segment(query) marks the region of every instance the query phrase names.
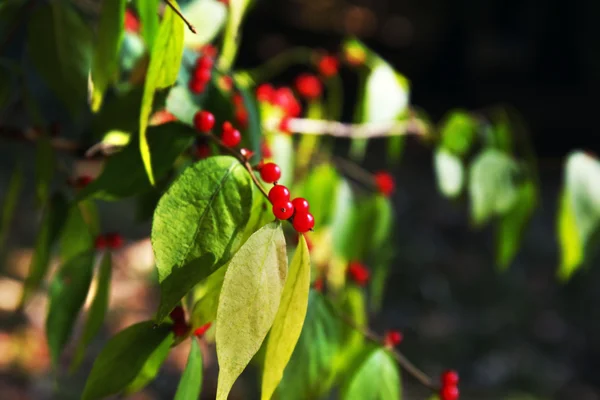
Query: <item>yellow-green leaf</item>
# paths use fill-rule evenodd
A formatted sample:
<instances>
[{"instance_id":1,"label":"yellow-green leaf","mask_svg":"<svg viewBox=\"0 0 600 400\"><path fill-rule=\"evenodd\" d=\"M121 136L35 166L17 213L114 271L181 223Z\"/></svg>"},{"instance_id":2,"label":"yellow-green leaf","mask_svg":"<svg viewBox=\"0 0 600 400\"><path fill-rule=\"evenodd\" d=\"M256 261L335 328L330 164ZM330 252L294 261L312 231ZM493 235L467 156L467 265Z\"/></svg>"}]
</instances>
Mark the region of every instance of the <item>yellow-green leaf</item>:
<instances>
[{"instance_id":1,"label":"yellow-green leaf","mask_svg":"<svg viewBox=\"0 0 600 400\"><path fill-rule=\"evenodd\" d=\"M243 17L250 0L230 0L229 5L229 15L224 35L222 52L219 61L219 67L224 70L228 70L232 65L236 55L239 39L238 39L240 27Z\"/></svg>"},{"instance_id":2,"label":"yellow-green leaf","mask_svg":"<svg viewBox=\"0 0 600 400\"><path fill-rule=\"evenodd\" d=\"M157 90L164 89L175 83L179 72L183 51L184 24L180 17L169 7L166 7L162 22L159 28L158 35L154 43L151 54L145 84L140 116L140 149L146 172L151 183L154 184L154 178L151 161L151 156L146 134L149 119L152 109L154 95ZM177 3L172 1L173 5L177 8Z\"/></svg>"},{"instance_id":3,"label":"yellow-green leaf","mask_svg":"<svg viewBox=\"0 0 600 400\"><path fill-rule=\"evenodd\" d=\"M198 400L201 392L203 367L202 360L202 354L200 348L196 339L192 339L190 350L186 366L180 380L174 400Z\"/></svg>"},{"instance_id":4,"label":"yellow-green leaf","mask_svg":"<svg viewBox=\"0 0 600 400\"><path fill-rule=\"evenodd\" d=\"M216 347L220 371L218 379L217 400L226 400L233 384L259 349L273 323L280 304L281 296L287 273L287 258L285 240L280 222L274 222L266 225L251 236L248 240L233 257L226 272L218 306L216 322Z\"/></svg>"},{"instance_id":5,"label":"yellow-green leaf","mask_svg":"<svg viewBox=\"0 0 600 400\"><path fill-rule=\"evenodd\" d=\"M340 398L344 400L401 400L401 387L400 374L396 362L385 348L377 348L369 351L364 359L355 370L343 387Z\"/></svg>"},{"instance_id":6,"label":"yellow-green leaf","mask_svg":"<svg viewBox=\"0 0 600 400\"><path fill-rule=\"evenodd\" d=\"M284 370L291 357L300 336L306 315L307 309L310 284L310 256L304 235L300 235L298 247L291 262L287 279L284 287L280 305L267 342L262 381L262 399L267 400L271 398L283 376Z\"/></svg>"},{"instance_id":7,"label":"yellow-green leaf","mask_svg":"<svg viewBox=\"0 0 600 400\"><path fill-rule=\"evenodd\" d=\"M584 248L576 222L575 214L567 192L562 192L560 200L560 207L558 217L558 237L561 249L560 266L558 274L560 279L564 281L568 279L583 261L584 257Z\"/></svg>"}]
</instances>

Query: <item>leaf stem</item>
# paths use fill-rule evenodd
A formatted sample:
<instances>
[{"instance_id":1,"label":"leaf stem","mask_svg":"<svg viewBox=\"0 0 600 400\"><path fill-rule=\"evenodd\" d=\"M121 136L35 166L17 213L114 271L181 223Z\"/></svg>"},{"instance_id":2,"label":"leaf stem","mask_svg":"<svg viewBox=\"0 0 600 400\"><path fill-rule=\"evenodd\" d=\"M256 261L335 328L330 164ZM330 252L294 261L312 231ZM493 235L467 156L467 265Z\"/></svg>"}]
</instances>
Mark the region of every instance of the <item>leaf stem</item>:
<instances>
[{"instance_id":1,"label":"leaf stem","mask_svg":"<svg viewBox=\"0 0 600 400\"><path fill-rule=\"evenodd\" d=\"M169 0L164 0L167 5L180 17L187 26L191 32L195 34L197 33L196 29L189 21L173 3Z\"/></svg>"}]
</instances>

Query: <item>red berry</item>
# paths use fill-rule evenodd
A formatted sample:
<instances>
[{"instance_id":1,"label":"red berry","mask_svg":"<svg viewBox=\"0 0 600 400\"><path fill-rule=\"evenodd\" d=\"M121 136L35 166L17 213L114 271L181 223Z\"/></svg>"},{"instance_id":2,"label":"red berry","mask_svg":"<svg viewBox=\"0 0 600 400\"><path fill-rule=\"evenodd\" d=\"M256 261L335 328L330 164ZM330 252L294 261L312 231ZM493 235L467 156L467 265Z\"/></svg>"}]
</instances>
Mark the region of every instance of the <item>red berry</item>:
<instances>
[{"instance_id":1,"label":"red berry","mask_svg":"<svg viewBox=\"0 0 600 400\"><path fill-rule=\"evenodd\" d=\"M199 94L203 92L204 92L206 85L205 83L197 79L193 78L189 81L188 89L194 94Z\"/></svg>"},{"instance_id":2,"label":"red berry","mask_svg":"<svg viewBox=\"0 0 600 400\"><path fill-rule=\"evenodd\" d=\"M386 333L385 340L385 344L390 347L393 347L401 343L403 339L403 334L399 331L389 331Z\"/></svg>"},{"instance_id":3,"label":"red berry","mask_svg":"<svg viewBox=\"0 0 600 400\"><path fill-rule=\"evenodd\" d=\"M203 159L209 157L211 153L211 150L209 146L205 144L201 145L199 145L195 147L195 157L198 159Z\"/></svg>"},{"instance_id":4,"label":"red berry","mask_svg":"<svg viewBox=\"0 0 600 400\"><path fill-rule=\"evenodd\" d=\"M235 119L238 124L239 125L243 128L247 128L248 124L248 113L245 109L241 108L235 111Z\"/></svg>"},{"instance_id":5,"label":"red berry","mask_svg":"<svg viewBox=\"0 0 600 400\"><path fill-rule=\"evenodd\" d=\"M290 193L287 187L282 185L274 185L269 192L268 196L270 201L274 204L277 203L282 202L286 202L290 200Z\"/></svg>"},{"instance_id":6,"label":"red berry","mask_svg":"<svg viewBox=\"0 0 600 400\"><path fill-rule=\"evenodd\" d=\"M81 176L76 179L75 186L80 189L85 187L90 184L93 180L94 179L90 176L84 175L85 176Z\"/></svg>"},{"instance_id":7,"label":"red berry","mask_svg":"<svg viewBox=\"0 0 600 400\"><path fill-rule=\"evenodd\" d=\"M314 281L313 286L313 287L316 291L321 292L323 288L323 280L322 278L318 278Z\"/></svg>"},{"instance_id":8,"label":"red berry","mask_svg":"<svg viewBox=\"0 0 600 400\"><path fill-rule=\"evenodd\" d=\"M244 101L242 96L238 93L237 93L232 96L232 101L235 107L243 107L244 105Z\"/></svg>"},{"instance_id":9,"label":"red berry","mask_svg":"<svg viewBox=\"0 0 600 400\"><path fill-rule=\"evenodd\" d=\"M110 249L118 249L122 247L124 242L123 238L120 234L116 233L107 233L106 236L107 244Z\"/></svg>"},{"instance_id":10,"label":"red berry","mask_svg":"<svg viewBox=\"0 0 600 400\"><path fill-rule=\"evenodd\" d=\"M213 114L207 111L198 111L194 116L193 122L195 127L197 131L205 133L209 132L213 127L215 123L215 118Z\"/></svg>"},{"instance_id":11,"label":"red berry","mask_svg":"<svg viewBox=\"0 0 600 400\"><path fill-rule=\"evenodd\" d=\"M316 76L309 74L302 74L296 78L296 88L300 94L302 96L308 99L313 99L317 98L321 95L322 89L320 80Z\"/></svg>"},{"instance_id":12,"label":"red berry","mask_svg":"<svg viewBox=\"0 0 600 400\"><path fill-rule=\"evenodd\" d=\"M285 117L280 120L279 127L278 127L281 132L290 133L291 131L290 123L291 119L292 118L286 117Z\"/></svg>"},{"instance_id":13,"label":"red berry","mask_svg":"<svg viewBox=\"0 0 600 400\"><path fill-rule=\"evenodd\" d=\"M314 227L314 218L312 214L308 213L295 213L293 221L293 226L296 231L300 233L306 232L310 230Z\"/></svg>"},{"instance_id":14,"label":"red berry","mask_svg":"<svg viewBox=\"0 0 600 400\"><path fill-rule=\"evenodd\" d=\"M211 78L211 70L209 69L197 69L194 71L194 75L193 79L205 84L209 82Z\"/></svg>"},{"instance_id":15,"label":"red berry","mask_svg":"<svg viewBox=\"0 0 600 400\"><path fill-rule=\"evenodd\" d=\"M196 62L196 66L197 70L200 69L205 70L209 70L213 67L214 61L212 57L206 55L202 55L204 56L199 57Z\"/></svg>"},{"instance_id":16,"label":"red berry","mask_svg":"<svg viewBox=\"0 0 600 400\"><path fill-rule=\"evenodd\" d=\"M176 306L170 313L169 315L171 319L175 322L181 321L185 321L185 315L184 310L182 306Z\"/></svg>"},{"instance_id":17,"label":"red berry","mask_svg":"<svg viewBox=\"0 0 600 400\"><path fill-rule=\"evenodd\" d=\"M296 98L293 92L290 88L286 87L282 87L274 91L271 99L271 103L281 108L285 111L288 116L295 117L299 116L301 112L301 107Z\"/></svg>"},{"instance_id":18,"label":"red berry","mask_svg":"<svg viewBox=\"0 0 600 400\"><path fill-rule=\"evenodd\" d=\"M234 129L234 128L230 122L227 121L222 124L222 130L223 134L225 132L233 131Z\"/></svg>"},{"instance_id":19,"label":"red berry","mask_svg":"<svg viewBox=\"0 0 600 400\"><path fill-rule=\"evenodd\" d=\"M140 27L140 23L138 19L134 13L130 10L126 8L125 14L124 27L126 32L136 33L139 31Z\"/></svg>"},{"instance_id":20,"label":"red berry","mask_svg":"<svg viewBox=\"0 0 600 400\"><path fill-rule=\"evenodd\" d=\"M210 44L207 44L201 48L201 51L203 55L214 59L215 58L217 54L217 48Z\"/></svg>"},{"instance_id":21,"label":"red berry","mask_svg":"<svg viewBox=\"0 0 600 400\"><path fill-rule=\"evenodd\" d=\"M284 220L291 218L294 213L294 208L293 204L289 201L279 202L274 203L272 209L273 213L277 219Z\"/></svg>"},{"instance_id":22,"label":"red berry","mask_svg":"<svg viewBox=\"0 0 600 400\"><path fill-rule=\"evenodd\" d=\"M443 386L454 386L458 385L459 381L459 377L458 373L454 370L447 370L442 373L441 377L441 381Z\"/></svg>"},{"instance_id":23,"label":"red berry","mask_svg":"<svg viewBox=\"0 0 600 400\"><path fill-rule=\"evenodd\" d=\"M256 96L258 101L262 102L266 102L270 101L273 96L274 92L274 89L272 85L268 84L262 84L257 88L256 92Z\"/></svg>"},{"instance_id":24,"label":"red berry","mask_svg":"<svg viewBox=\"0 0 600 400\"><path fill-rule=\"evenodd\" d=\"M213 324L210 322L206 324L196 329L195 328L194 335L198 337L202 337L211 326Z\"/></svg>"},{"instance_id":25,"label":"red berry","mask_svg":"<svg viewBox=\"0 0 600 400\"><path fill-rule=\"evenodd\" d=\"M380 193L381 193L385 196L390 196L393 192L395 188L395 182L393 177L388 173L384 171L376 172L374 176L376 186Z\"/></svg>"},{"instance_id":26,"label":"red berry","mask_svg":"<svg viewBox=\"0 0 600 400\"><path fill-rule=\"evenodd\" d=\"M272 157L272 153L270 148L266 142L264 140L261 144L261 151L262 155L264 158L268 158Z\"/></svg>"},{"instance_id":27,"label":"red berry","mask_svg":"<svg viewBox=\"0 0 600 400\"><path fill-rule=\"evenodd\" d=\"M321 58L318 63L318 68L320 73L325 77L330 77L335 75L338 73L338 69L339 63L336 57L330 55L326 55Z\"/></svg>"},{"instance_id":28,"label":"red berry","mask_svg":"<svg viewBox=\"0 0 600 400\"><path fill-rule=\"evenodd\" d=\"M295 212L298 213L308 213L309 209L309 204L307 200L303 198L296 198L292 200L292 204L294 205Z\"/></svg>"},{"instance_id":29,"label":"red berry","mask_svg":"<svg viewBox=\"0 0 600 400\"><path fill-rule=\"evenodd\" d=\"M458 387L451 385L449 386L443 386L440 391L440 400L458 400L459 398L459 391Z\"/></svg>"},{"instance_id":30,"label":"red berry","mask_svg":"<svg viewBox=\"0 0 600 400\"><path fill-rule=\"evenodd\" d=\"M230 130L223 130L221 137L221 139L223 143L226 147L234 147L238 145L241 141L241 133L236 129L232 129Z\"/></svg>"},{"instance_id":31,"label":"red berry","mask_svg":"<svg viewBox=\"0 0 600 400\"><path fill-rule=\"evenodd\" d=\"M190 328L188 324L184 321L175 321L172 328L174 335L177 337L185 336Z\"/></svg>"},{"instance_id":32,"label":"red berry","mask_svg":"<svg viewBox=\"0 0 600 400\"><path fill-rule=\"evenodd\" d=\"M362 263L354 261L356 262L350 262L347 271L349 276L354 282L360 286L364 286L368 282L370 277L370 272Z\"/></svg>"},{"instance_id":33,"label":"red berry","mask_svg":"<svg viewBox=\"0 0 600 400\"><path fill-rule=\"evenodd\" d=\"M106 248L107 246L107 241L105 236L101 235L100 235L96 237L95 242L95 249L97 250L101 250Z\"/></svg>"},{"instance_id":34,"label":"red berry","mask_svg":"<svg viewBox=\"0 0 600 400\"><path fill-rule=\"evenodd\" d=\"M267 163L260 167L260 174L263 181L267 183L273 183L279 180L281 176L281 172L280 168L277 164L273 163Z\"/></svg>"}]
</instances>

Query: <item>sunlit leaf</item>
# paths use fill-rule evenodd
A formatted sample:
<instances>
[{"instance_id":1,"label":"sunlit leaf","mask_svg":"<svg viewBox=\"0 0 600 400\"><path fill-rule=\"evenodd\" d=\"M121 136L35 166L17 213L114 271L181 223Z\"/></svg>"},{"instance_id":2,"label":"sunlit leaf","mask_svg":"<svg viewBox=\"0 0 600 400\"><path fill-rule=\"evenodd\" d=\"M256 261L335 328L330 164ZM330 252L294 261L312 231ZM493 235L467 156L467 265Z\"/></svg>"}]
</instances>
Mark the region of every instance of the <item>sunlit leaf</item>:
<instances>
[{"instance_id":1,"label":"sunlit leaf","mask_svg":"<svg viewBox=\"0 0 600 400\"><path fill-rule=\"evenodd\" d=\"M216 322L216 343L219 366L219 374L216 400L226 400L233 384L259 349L273 323L279 307L282 293L288 270L285 240L280 222L274 222L265 226L251 236L234 256L228 266L220 296Z\"/></svg>"},{"instance_id":2,"label":"sunlit leaf","mask_svg":"<svg viewBox=\"0 0 600 400\"><path fill-rule=\"evenodd\" d=\"M68 259L60 268L52 280L49 291L49 309L46 324L46 332L51 358L54 365L58 364L60 355L70 338L77 317L86 299L92 278L94 258L94 253L90 252L79 253Z\"/></svg>"},{"instance_id":3,"label":"sunlit leaf","mask_svg":"<svg viewBox=\"0 0 600 400\"><path fill-rule=\"evenodd\" d=\"M464 169L461 159L443 148L439 148L434 154L434 163L436 174L436 180L439 191L446 197L453 198L459 195L462 191L464 184Z\"/></svg>"},{"instance_id":4,"label":"sunlit leaf","mask_svg":"<svg viewBox=\"0 0 600 400\"><path fill-rule=\"evenodd\" d=\"M2 253L14 215L14 214L20 194L23 183L23 168L20 162L14 169L4 196L3 195L2 212L0 219L0 253Z\"/></svg>"},{"instance_id":5,"label":"sunlit leaf","mask_svg":"<svg viewBox=\"0 0 600 400\"><path fill-rule=\"evenodd\" d=\"M157 375L161 367L164 363L169 354L170 349L173 343L171 335L165 340L152 352L139 371L134 379L127 386L124 390L124 395L129 395L138 392L151 382Z\"/></svg>"},{"instance_id":6,"label":"sunlit leaf","mask_svg":"<svg viewBox=\"0 0 600 400\"><path fill-rule=\"evenodd\" d=\"M459 156L466 154L470 149L474 142L476 137L477 121L469 114L465 111L461 110L453 110L446 117L440 130L441 140L441 147L449 152Z\"/></svg>"},{"instance_id":7,"label":"sunlit leaf","mask_svg":"<svg viewBox=\"0 0 600 400\"><path fill-rule=\"evenodd\" d=\"M348 400L401 400L401 389L400 372L398 369L397 364L388 351L382 348L370 349L363 360L358 366L354 372L344 385L342 389L341 399Z\"/></svg>"},{"instance_id":8,"label":"sunlit leaf","mask_svg":"<svg viewBox=\"0 0 600 400\"><path fill-rule=\"evenodd\" d=\"M281 177L278 182L279 184L288 186L291 185L293 178L295 151L292 136L288 135L289 134L274 133L270 145L273 155L273 162L280 166L281 172Z\"/></svg>"},{"instance_id":9,"label":"sunlit leaf","mask_svg":"<svg viewBox=\"0 0 600 400\"><path fill-rule=\"evenodd\" d=\"M102 399L110 395L116 394L126 389L142 372L147 367L148 361L155 357L159 349L161 356L168 351L174 340L170 325L162 325L155 327L151 320L133 325L120 332L108 342L96 359L86 383L81 400L89 400Z\"/></svg>"},{"instance_id":10,"label":"sunlit leaf","mask_svg":"<svg viewBox=\"0 0 600 400\"><path fill-rule=\"evenodd\" d=\"M249 220L253 197L252 181L248 173L235 158L227 156L216 156L201 161L187 168L177 179L162 197L155 211L151 235L161 289L161 303L157 316L157 322L161 321L191 288L230 260L233 254L241 244L243 229Z\"/></svg>"},{"instance_id":11,"label":"sunlit leaf","mask_svg":"<svg viewBox=\"0 0 600 400\"><path fill-rule=\"evenodd\" d=\"M284 370L291 357L302 330L307 309L310 283L310 256L304 235L300 235L298 247L291 262L278 311L269 334L264 362L264 368L262 378L262 390L261 399L269 400L283 377Z\"/></svg>"},{"instance_id":12,"label":"sunlit leaf","mask_svg":"<svg viewBox=\"0 0 600 400\"><path fill-rule=\"evenodd\" d=\"M158 32L157 37L152 47L148 69L145 82L140 117L139 142L142 158L150 183L155 183L147 134L148 121L151 113L154 96L157 90L164 89L174 84L178 77L183 51L184 22L170 7L166 7ZM177 7L176 0L171 0L172 4Z\"/></svg>"},{"instance_id":13,"label":"sunlit leaf","mask_svg":"<svg viewBox=\"0 0 600 400\"><path fill-rule=\"evenodd\" d=\"M310 210L318 224L318 227L323 227L329 224L333 214L336 209L333 199L336 199L339 186L340 177L335 168L329 163L323 163L311 169L305 181L300 189L300 195L308 200L310 204Z\"/></svg>"},{"instance_id":14,"label":"sunlit leaf","mask_svg":"<svg viewBox=\"0 0 600 400\"><path fill-rule=\"evenodd\" d=\"M98 274L96 292L89 310L82 334L77 347L76 352L71 365L71 370L74 371L79 365L83 359L86 349L89 345L102 326L108 307L110 288L110 283L112 271L111 252L106 252L103 256Z\"/></svg>"},{"instance_id":15,"label":"sunlit leaf","mask_svg":"<svg viewBox=\"0 0 600 400\"><path fill-rule=\"evenodd\" d=\"M159 0L135 0L135 4L139 15L141 30L142 35L148 49L152 49L159 30L159 20L158 16L159 4Z\"/></svg>"},{"instance_id":16,"label":"sunlit leaf","mask_svg":"<svg viewBox=\"0 0 600 400\"><path fill-rule=\"evenodd\" d=\"M342 371L346 371L352 364L355 359L363 348L364 340L364 335L354 327L364 328L368 321L366 311L365 296L362 290L358 286L346 286L341 296L340 313L346 318L352 322L353 326L345 324L342 329L342 349L336 364Z\"/></svg>"},{"instance_id":17,"label":"sunlit leaf","mask_svg":"<svg viewBox=\"0 0 600 400\"><path fill-rule=\"evenodd\" d=\"M117 76L119 56L120 49L124 36L124 25L126 0L106 0L101 3L100 18L98 24L96 43L92 64L91 77L93 84L93 93L91 106L93 111L98 111L101 106L104 94L109 84L113 82Z\"/></svg>"},{"instance_id":18,"label":"sunlit leaf","mask_svg":"<svg viewBox=\"0 0 600 400\"><path fill-rule=\"evenodd\" d=\"M197 286L194 290L194 295L195 303L192 310L191 319L193 326L202 326L208 323L212 323L216 318L219 299L223 283L227 269L227 265L219 269L199 284Z\"/></svg>"},{"instance_id":19,"label":"sunlit leaf","mask_svg":"<svg viewBox=\"0 0 600 400\"><path fill-rule=\"evenodd\" d=\"M228 70L232 65L236 55L239 41L240 26L250 0L229 0L229 14L224 34L222 52L218 63L221 70Z\"/></svg>"},{"instance_id":20,"label":"sunlit leaf","mask_svg":"<svg viewBox=\"0 0 600 400\"><path fill-rule=\"evenodd\" d=\"M190 350L186 366L181 377L174 400L198 400L201 392L203 369L202 354L199 346L197 340L192 339Z\"/></svg>"},{"instance_id":21,"label":"sunlit leaf","mask_svg":"<svg viewBox=\"0 0 600 400\"><path fill-rule=\"evenodd\" d=\"M185 30L184 39L184 43L187 47L198 48L212 41L224 26L227 14L227 8L223 2L214 0L195 0L182 7L182 12L195 28L197 32L193 33L188 29Z\"/></svg>"}]
</instances>

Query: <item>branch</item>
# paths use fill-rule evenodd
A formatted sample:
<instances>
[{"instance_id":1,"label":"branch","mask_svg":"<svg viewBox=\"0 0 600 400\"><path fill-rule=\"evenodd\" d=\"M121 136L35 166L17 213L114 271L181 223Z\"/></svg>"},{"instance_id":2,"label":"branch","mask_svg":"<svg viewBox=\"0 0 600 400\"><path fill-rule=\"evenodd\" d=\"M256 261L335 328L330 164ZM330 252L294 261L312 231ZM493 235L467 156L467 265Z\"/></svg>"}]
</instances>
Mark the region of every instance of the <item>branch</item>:
<instances>
[{"instance_id":1,"label":"branch","mask_svg":"<svg viewBox=\"0 0 600 400\"><path fill-rule=\"evenodd\" d=\"M173 3L172 4L170 0L164 0L167 5L180 17L187 26L191 32L195 34L197 33L196 29L189 21Z\"/></svg>"}]
</instances>

